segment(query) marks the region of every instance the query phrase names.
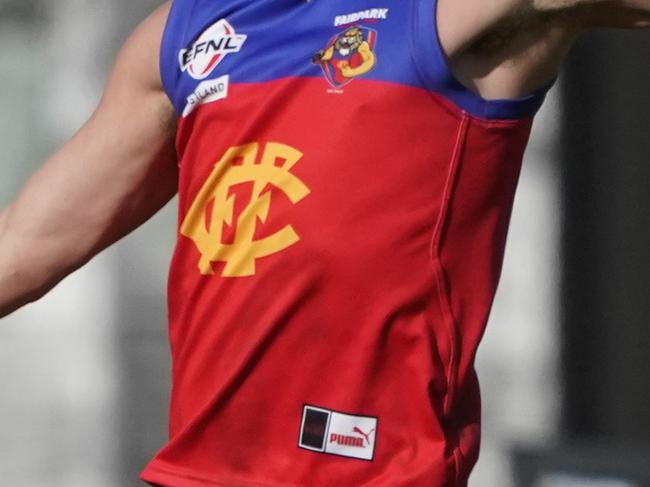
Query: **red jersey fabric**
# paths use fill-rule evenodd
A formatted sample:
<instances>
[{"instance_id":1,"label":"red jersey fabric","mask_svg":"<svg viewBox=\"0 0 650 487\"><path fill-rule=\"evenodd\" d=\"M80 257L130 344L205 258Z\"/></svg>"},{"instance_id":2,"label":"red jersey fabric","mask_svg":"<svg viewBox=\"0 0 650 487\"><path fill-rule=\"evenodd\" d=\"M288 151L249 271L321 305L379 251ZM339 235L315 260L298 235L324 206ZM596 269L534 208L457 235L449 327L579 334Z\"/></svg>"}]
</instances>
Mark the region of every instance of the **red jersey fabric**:
<instances>
[{"instance_id":1,"label":"red jersey fabric","mask_svg":"<svg viewBox=\"0 0 650 487\"><path fill-rule=\"evenodd\" d=\"M498 282L512 202L533 113L541 97L490 103L459 88L447 69L435 37L434 2L350 2L246 1L216 2L182 0L174 4L162 47L163 80L179 114L177 147L180 164L178 240L169 275L169 329L173 360L173 383L168 441L141 475L147 483L169 487L239 486L444 487L465 485L479 452L480 402L474 359ZM347 55L352 71L340 68ZM330 76L333 61L337 79Z\"/></svg>"}]
</instances>

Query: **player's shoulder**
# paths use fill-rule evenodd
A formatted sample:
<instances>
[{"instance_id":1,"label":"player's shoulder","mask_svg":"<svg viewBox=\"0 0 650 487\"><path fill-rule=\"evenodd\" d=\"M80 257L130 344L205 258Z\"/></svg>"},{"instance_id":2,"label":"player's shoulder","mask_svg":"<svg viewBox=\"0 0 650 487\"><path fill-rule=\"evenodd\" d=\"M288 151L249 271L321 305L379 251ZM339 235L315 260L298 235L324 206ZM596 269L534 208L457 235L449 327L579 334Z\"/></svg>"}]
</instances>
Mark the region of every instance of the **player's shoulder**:
<instances>
[{"instance_id":1,"label":"player's shoulder","mask_svg":"<svg viewBox=\"0 0 650 487\"><path fill-rule=\"evenodd\" d=\"M160 5L147 17L140 23L134 31L131 37L142 42L144 41L148 41L152 43L160 42L170 11L172 3L172 0L168 0Z\"/></svg>"},{"instance_id":2,"label":"player's shoulder","mask_svg":"<svg viewBox=\"0 0 650 487\"><path fill-rule=\"evenodd\" d=\"M168 0L163 3L157 8L146 18L140 23L131 36L132 39L147 46L159 47L170 12L172 0Z\"/></svg>"},{"instance_id":3,"label":"player's shoulder","mask_svg":"<svg viewBox=\"0 0 650 487\"><path fill-rule=\"evenodd\" d=\"M160 74L159 51L172 2L167 0L157 8L136 27L122 46L113 69L113 77L133 83L142 88L151 89L158 91L162 89L162 84Z\"/></svg>"}]
</instances>

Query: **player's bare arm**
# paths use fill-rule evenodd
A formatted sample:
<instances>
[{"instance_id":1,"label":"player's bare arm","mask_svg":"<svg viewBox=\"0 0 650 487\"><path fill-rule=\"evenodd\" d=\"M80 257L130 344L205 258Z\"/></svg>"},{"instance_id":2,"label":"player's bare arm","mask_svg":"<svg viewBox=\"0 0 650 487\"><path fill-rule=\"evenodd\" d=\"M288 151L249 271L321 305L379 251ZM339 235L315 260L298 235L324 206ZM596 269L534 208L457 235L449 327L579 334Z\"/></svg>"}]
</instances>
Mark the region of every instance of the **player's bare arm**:
<instances>
[{"instance_id":1,"label":"player's bare arm","mask_svg":"<svg viewBox=\"0 0 650 487\"><path fill-rule=\"evenodd\" d=\"M514 98L526 95L548 84L556 75L563 60L578 35L585 30L596 28L641 28L650 26L650 0L499 0L487 2L480 0L457 2L453 0L439 0L437 20L441 41L456 76L467 86L487 99L504 98Z\"/></svg>"},{"instance_id":2,"label":"player's bare arm","mask_svg":"<svg viewBox=\"0 0 650 487\"><path fill-rule=\"evenodd\" d=\"M573 18L584 28L604 27L619 28L645 28L650 27L650 0L534 0L534 7L539 11L546 12L561 11L570 12Z\"/></svg>"},{"instance_id":3,"label":"player's bare arm","mask_svg":"<svg viewBox=\"0 0 650 487\"><path fill-rule=\"evenodd\" d=\"M121 51L111 74L103 97L96 111L82 128L32 176L15 201L0 213L0 316L4 316L21 306L42 296L65 276L85 263L100 251L144 222L166 203L176 193L177 173L173 145L175 117L171 105L162 89L158 69L158 51L161 34L169 6L165 4L138 27Z\"/></svg>"}]
</instances>

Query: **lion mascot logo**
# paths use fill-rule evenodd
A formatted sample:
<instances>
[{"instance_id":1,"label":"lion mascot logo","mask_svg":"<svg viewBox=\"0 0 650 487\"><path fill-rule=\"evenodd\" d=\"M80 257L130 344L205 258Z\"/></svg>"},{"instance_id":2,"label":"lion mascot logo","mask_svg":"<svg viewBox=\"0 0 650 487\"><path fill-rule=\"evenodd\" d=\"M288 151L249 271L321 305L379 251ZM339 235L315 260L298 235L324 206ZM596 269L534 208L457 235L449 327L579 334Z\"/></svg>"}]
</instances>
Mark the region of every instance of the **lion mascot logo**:
<instances>
[{"instance_id":1,"label":"lion mascot logo","mask_svg":"<svg viewBox=\"0 0 650 487\"><path fill-rule=\"evenodd\" d=\"M334 88L340 88L357 77L366 74L375 67L377 61L374 51L377 34L373 29L357 26L353 26L331 39L326 48L314 54L312 61L321 66L328 81Z\"/></svg>"}]
</instances>

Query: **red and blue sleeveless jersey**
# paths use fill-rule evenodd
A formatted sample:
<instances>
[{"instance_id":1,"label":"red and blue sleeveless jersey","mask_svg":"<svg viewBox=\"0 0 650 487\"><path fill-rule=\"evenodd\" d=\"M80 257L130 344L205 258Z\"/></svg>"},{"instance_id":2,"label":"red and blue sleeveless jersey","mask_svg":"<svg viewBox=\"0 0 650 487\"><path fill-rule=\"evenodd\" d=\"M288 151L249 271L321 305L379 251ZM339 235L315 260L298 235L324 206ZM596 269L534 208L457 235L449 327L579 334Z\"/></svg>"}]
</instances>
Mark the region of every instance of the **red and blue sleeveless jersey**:
<instances>
[{"instance_id":1,"label":"red and blue sleeveless jersey","mask_svg":"<svg viewBox=\"0 0 650 487\"><path fill-rule=\"evenodd\" d=\"M437 37L435 0L176 0L172 6L160 49L163 84L178 113L177 148L180 166L178 239L169 274L169 330L173 361L169 440L141 474L146 483L169 487L232 486L444 487L465 485L478 455L480 426L479 387L473 364L499 278L513 197L533 115L543 101L543 90L521 99L487 101L463 87L452 75Z\"/></svg>"}]
</instances>

